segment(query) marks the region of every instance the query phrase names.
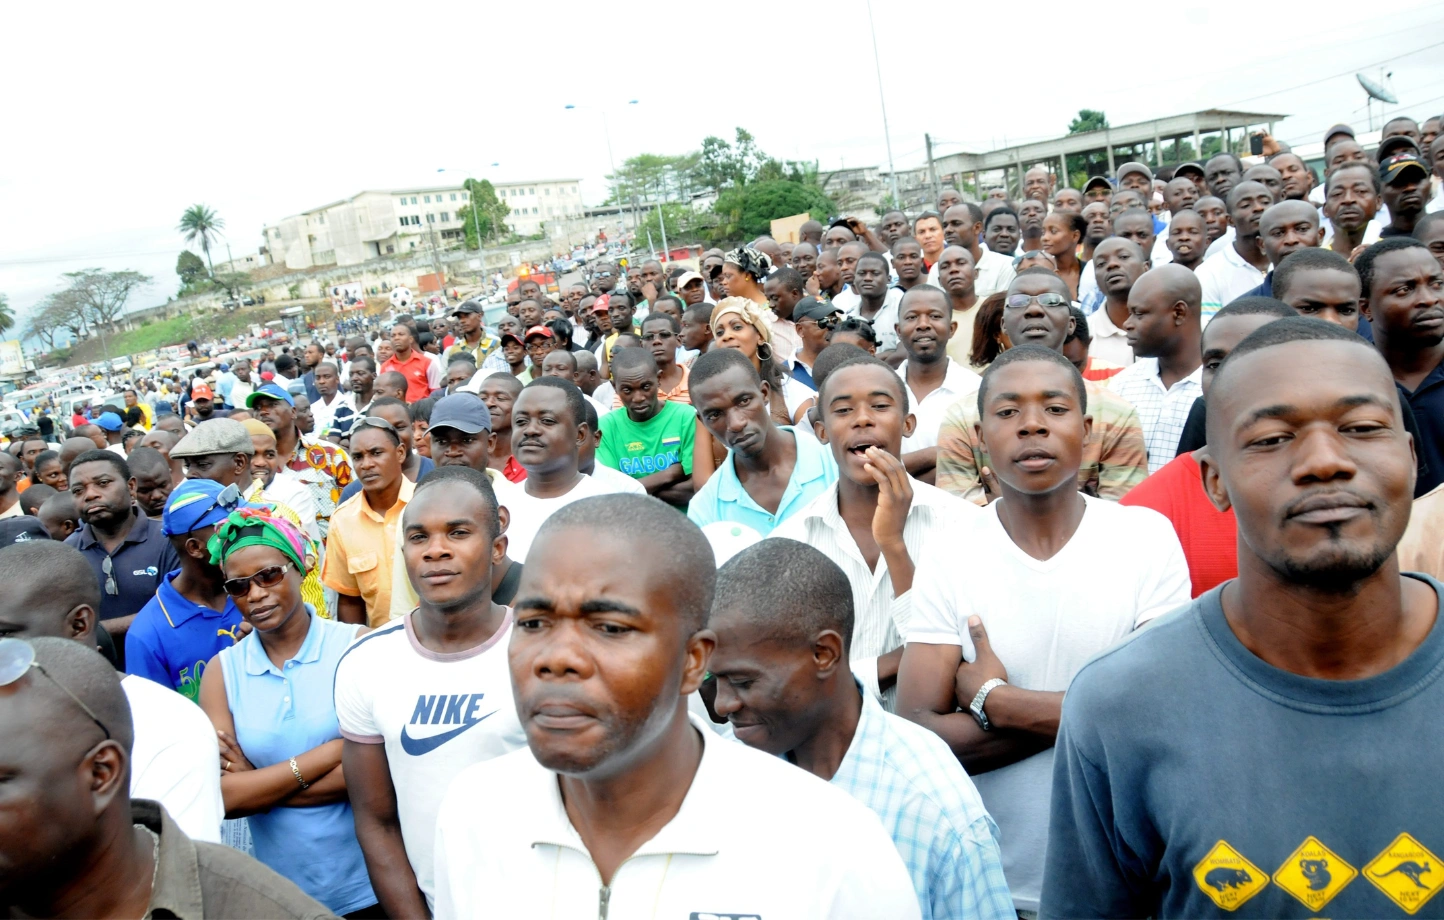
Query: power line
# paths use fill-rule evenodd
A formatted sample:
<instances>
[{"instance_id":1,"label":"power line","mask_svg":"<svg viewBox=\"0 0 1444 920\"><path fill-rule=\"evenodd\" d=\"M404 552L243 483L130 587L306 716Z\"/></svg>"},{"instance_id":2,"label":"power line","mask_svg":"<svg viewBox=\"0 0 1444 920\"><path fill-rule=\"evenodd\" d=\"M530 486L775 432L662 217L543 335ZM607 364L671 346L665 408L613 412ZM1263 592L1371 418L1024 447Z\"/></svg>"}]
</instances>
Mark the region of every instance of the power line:
<instances>
[{"instance_id":1,"label":"power line","mask_svg":"<svg viewBox=\"0 0 1444 920\"><path fill-rule=\"evenodd\" d=\"M1396 54L1384 59L1350 68L1326 77L1319 78L1294 86L1224 103L1221 106L1233 106L1297 90L1359 72L1368 68L1392 63L1402 58L1443 46L1444 41L1439 41L1422 47Z\"/></svg>"},{"instance_id":2,"label":"power line","mask_svg":"<svg viewBox=\"0 0 1444 920\"><path fill-rule=\"evenodd\" d=\"M160 250L156 251L126 252L93 254L63 257L0 259L0 266L21 265L60 264L159 255L167 255L175 250Z\"/></svg>"}]
</instances>

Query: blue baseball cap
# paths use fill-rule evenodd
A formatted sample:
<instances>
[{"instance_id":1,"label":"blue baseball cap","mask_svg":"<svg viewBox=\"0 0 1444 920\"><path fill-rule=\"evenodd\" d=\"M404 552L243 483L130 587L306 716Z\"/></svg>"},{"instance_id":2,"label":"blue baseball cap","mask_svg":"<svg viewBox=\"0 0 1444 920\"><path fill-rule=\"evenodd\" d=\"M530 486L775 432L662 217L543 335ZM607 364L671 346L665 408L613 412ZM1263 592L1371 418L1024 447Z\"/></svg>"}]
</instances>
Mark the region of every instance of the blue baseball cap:
<instances>
[{"instance_id":1,"label":"blue baseball cap","mask_svg":"<svg viewBox=\"0 0 1444 920\"><path fill-rule=\"evenodd\" d=\"M122 418L116 413L107 411L102 413L94 423L103 430L113 432L120 431L124 426Z\"/></svg>"},{"instance_id":2,"label":"blue baseball cap","mask_svg":"<svg viewBox=\"0 0 1444 920\"><path fill-rule=\"evenodd\" d=\"M256 507L241 500L241 492L236 485L223 486L211 480L199 479L187 479L170 494L162 518L162 534L168 537L186 534L224 521L232 511L242 508Z\"/></svg>"},{"instance_id":3,"label":"blue baseball cap","mask_svg":"<svg viewBox=\"0 0 1444 920\"><path fill-rule=\"evenodd\" d=\"M255 399L259 397L266 397L282 401L294 407L294 399L285 389L274 383L266 383L247 396L245 403L247 408L253 408Z\"/></svg>"}]
</instances>

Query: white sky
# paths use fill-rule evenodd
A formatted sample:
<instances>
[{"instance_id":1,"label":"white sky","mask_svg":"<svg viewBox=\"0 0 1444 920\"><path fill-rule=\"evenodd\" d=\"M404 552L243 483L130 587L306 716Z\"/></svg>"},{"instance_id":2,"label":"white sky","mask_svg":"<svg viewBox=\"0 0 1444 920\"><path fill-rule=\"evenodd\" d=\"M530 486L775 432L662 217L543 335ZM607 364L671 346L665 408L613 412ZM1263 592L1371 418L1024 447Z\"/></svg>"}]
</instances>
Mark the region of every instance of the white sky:
<instances>
[{"instance_id":1,"label":"white sky","mask_svg":"<svg viewBox=\"0 0 1444 920\"><path fill-rule=\"evenodd\" d=\"M22 317L70 271L92 266L140 269L158 280L132 302L137 308L162 301L176 288L175 259L183 244L174 228L186 206L204 202L224 217L233 254L256 250L262 224L367 189L443 183L437 167L465 169L495 180L581 177L587 202L602 200L608 161L598 108L607 108L616 161L640 152L681 153L743 125L772 156L820 160L821 168L887 163L865 0L780 0L737 6L632 0L608 3L421 2L374 5L321 1L223 3L20 5L6 11L7 54L0 60L8 126L0 186L0 289ZM938 152L978 150L1060 135L1079 108L1103 109L1114 125L1212 107L1290 114L1276 132L1289 141L1312 141L1337 120L1366 130L1365 99L1351 73L1390 70L1400 112L1421 118L1444 111L1444 1L1400 0L1385 7L1335 0L1275 4L1183 3L1119 7L1121 19L1075 2L995 3L872 0L895 163L903 169L923 162L923 132L932 132ZM953 93L965 73L974 75L970 88Z\"/></svg>"}]
</instances>

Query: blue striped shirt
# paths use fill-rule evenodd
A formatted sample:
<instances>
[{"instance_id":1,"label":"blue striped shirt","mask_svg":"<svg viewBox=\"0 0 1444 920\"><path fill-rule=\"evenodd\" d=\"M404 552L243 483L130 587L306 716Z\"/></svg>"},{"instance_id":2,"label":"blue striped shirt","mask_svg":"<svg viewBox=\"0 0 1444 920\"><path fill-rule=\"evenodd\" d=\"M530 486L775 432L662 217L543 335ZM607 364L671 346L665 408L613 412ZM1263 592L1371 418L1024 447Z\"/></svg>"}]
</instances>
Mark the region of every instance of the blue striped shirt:
<instances>
[{"instance_id":1,"label":"blue striped shirt","mask_svg":"<svg viewBox=\"0 0 1444 920\"><path fill-rule=\"evenodd\" d=\"M1003 873L996 828L970 778L944 742L932 732L886 711L866 693L862 693L863 705L857 729L841 765L831 782L874 810L890 834L910 874L919 898L923 920L976 920L980 918L1016 919L1013 899Z\"/></svg>"}]
</instances>

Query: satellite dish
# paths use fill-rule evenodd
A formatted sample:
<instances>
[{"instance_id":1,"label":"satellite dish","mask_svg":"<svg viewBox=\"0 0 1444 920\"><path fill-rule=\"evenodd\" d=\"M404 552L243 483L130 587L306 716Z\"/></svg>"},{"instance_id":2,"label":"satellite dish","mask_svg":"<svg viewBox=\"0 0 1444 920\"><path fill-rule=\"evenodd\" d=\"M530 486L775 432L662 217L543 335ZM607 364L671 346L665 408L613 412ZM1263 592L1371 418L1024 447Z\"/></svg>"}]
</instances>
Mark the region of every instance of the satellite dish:
<instances>
[{"instance_id":1,"label":"satellite dish","mask_svg":"<svg viewBox=\"0 0 1444 920\"><path fill-rule=\"evenodd\" d=\"M1398 104L1397 98L1394 94L1377 82L1360 73L1356 75L1357 80L1371 98L1389 104Z\"/></svg>"}]
</instances>

